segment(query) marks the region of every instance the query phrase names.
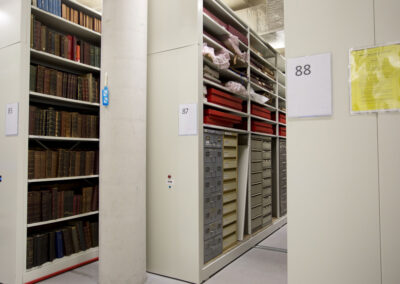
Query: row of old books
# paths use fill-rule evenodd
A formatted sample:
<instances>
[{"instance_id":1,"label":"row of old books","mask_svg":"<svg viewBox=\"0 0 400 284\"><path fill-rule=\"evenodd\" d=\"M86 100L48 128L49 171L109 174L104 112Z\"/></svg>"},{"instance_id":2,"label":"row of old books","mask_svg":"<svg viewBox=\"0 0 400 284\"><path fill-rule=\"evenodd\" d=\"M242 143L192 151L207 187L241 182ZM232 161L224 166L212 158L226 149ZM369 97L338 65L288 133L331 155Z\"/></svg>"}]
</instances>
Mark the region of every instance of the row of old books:
<instances>
[{"instance_id":1,"label":"row of old books","mask_svg":"<svg viewBox=\"0 0 400 284\"><path fill-rule=\"evenodd\" d=\"M35 16L31 15L31 48L75 61L100 68L100 47L94 45L79 39L75 36L71 35L65 35L49 28L36 19Z\"/></svg>"},{"instance_id":2,"label":"row of old books","mask_svg":"<svg viewBox=\"0 0 400 284\"><path fill-rule=\"evenodd\" d=\"M83 75L78 75L57 70L45 67L41 65L30 65L30 90L36 92L65 98L98 103L99 101L99 82L98 78L95 78L91 72Z\"/></svg>"},{"instance_id":3,"label":"row of old books","mask_svg":"<svg viewBox=\"0 0 400 284\"><path fill-rule=\"evenodd\" d=\"M59 227L59 228L35 234L29 235L27 239L26 264L27 269L29 269L60 258L84 251L90 248L98 246L98 222L80 221L71 222L66 226Z\"/></svg>"},{"instance_id":4,"label":"row of old books","mask_svg":"<svg viewBox=\"0 0 400 284\"><path fill-rule=\"evenodd\" d=\"M56 110L52 107L46 108L41 108L31 105L29 106L29 135L31 135L65 137L94 138L99 138L99 122L98 115L83 114L76 112L60 111Z\"/></svg>"},{"instance_id":5,"label":"row of old books","mask_svg":"<svg viewBox=\"0 0 400 284\"><path fill-rule=\"evenodd\" d=\"M79 192L75 190L59 190L58 186L50 189L38 190L33 190L28 192L28 214L27 218L28 224L68 217L89 212L98 210L98 201L99 195L98 186L92 187L83 187Z\"/></svg>"},{"instance_id":6,"label":"row of old books","mask_svg":"<svg viewBox=\"0 0 400 284\"><path fill-rule=\"evenodd\" d=\"M32 0L31 4L33 6L63 18L76 24L78 24L94 31L101 33L101 20L97 18L91 16L79 10L72 8L66 4L61 2L61 0Z\"/></svg>"},{"instance_id":7,"label":"row of old books","mask_svg":"<svg viewBox=\"0 0 400 284\"><path fill-rule=\"evenodd\" d=\"M63 177L82 176L94 175L98 174L98 151L83 151L60 149L53 150L33 149L28 150L28 179L37 179Z\"/></svg>"}]
</instances>

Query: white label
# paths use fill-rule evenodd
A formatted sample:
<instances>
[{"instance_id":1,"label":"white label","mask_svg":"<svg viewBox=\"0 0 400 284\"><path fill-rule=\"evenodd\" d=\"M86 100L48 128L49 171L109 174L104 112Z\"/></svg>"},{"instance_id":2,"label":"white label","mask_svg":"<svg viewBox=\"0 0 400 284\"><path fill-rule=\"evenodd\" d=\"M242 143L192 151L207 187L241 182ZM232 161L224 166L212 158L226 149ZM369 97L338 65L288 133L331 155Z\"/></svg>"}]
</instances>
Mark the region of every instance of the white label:
<instances>
[{"instance_id":1,"label":"white label","mask_svg":"<svg viewBox=\"0 0 400 284\"><path fill-rule=\"evenodd\" d=\"M331 53L288 59L287 62L286 74L287 78L287 105L288 117L303 117L324 116L328 116L332 115L332 89L331 66Z\"/></svg>"},{"instance_id":2,"label":"white label","mask_svg":"<svg viewBox=\"0 0 400 284\"><path fill-rule=\"evenodd\" d=\"M6 107L6 128L5 135L8 136L13 136L18 135L18 103L14 103L12 104L7 104Z\"/></svg>"},{"instance_id":3,"label":"white label","mask_svg":"<svg viewBox=\"0 0 400 284\"><path fill-rule=\"evenodd\" d=\"M197 117L197 104L180 104L179 107L179 136L193 136L198 134Z\"/></svg>"}]
</instances>

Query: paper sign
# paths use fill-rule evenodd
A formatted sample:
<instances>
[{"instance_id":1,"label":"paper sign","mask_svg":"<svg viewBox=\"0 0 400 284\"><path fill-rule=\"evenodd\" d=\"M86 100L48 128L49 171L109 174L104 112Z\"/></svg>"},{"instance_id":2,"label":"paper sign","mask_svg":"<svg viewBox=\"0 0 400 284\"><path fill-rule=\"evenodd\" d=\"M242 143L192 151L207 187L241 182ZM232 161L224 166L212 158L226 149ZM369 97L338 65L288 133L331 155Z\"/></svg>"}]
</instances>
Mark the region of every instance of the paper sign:
<instances>
[{"instance_id":1,"label":"paper sign","mask_svg":"<svg viewBox=\"0 0 400 284\"><path fill-rule=\"evenodd\" d=\"M197 117L197 104L180 104L179 107L179 136L193 136L198 134Z\"/></svg>"},{"instance_id":2,"label":"paper sign","mask_svg":"<svg viewBox=\"0 0 400 284\"><path fill-rule=\"evenodd\" d=\"M287 104L288 116L293 118L300 117L328 116L332 115L332 90L331 67L331 53L288 59L287 62L286 74L287 78Z\"/></svg>"},{"instance_id":3,"label":"paper sign","mask_svg":"<svg viewBox=\"0 0 400 284\"><path fill-rule=\"evenodd\" d=\"M12 104L7 104L6 107L6 131L5 135L8 136L13 136L18 135L18 103L14 103Z\"/></svg>"},{"instance_id":4,"label":"paper sign","mask_svg":"<svg viewBox=\"0 0 400 284\"><path fill-rule=\"evenodd\" d=\"M400 110L400 44L383 46L358 50L350 50L350 67L351 101L351 112L353 113L389 110Z\"/></svg>"}]
</instances>

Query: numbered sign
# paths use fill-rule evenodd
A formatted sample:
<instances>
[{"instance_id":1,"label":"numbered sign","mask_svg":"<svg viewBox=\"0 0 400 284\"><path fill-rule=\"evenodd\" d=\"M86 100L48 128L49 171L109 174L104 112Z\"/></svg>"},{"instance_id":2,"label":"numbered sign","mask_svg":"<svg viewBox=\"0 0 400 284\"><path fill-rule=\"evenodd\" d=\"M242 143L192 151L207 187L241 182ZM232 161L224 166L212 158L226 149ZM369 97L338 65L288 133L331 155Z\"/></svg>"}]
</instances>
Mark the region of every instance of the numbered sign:
<instances>
[{"instance_id":1,"label":"numbered sign","mask_svg":"<svg viewBox=\"0 0 400 284\"><path fill-rule=\"evenodd\" d=\"M286 74L287 78L287 106L288 116L293 118L298 117L328 116L332 115L332 91L331 68L331 54L321 54L317 55L295 58L291 58L287 60Z\"/></svg>"},{"instance_id":2,"label":"numbered sign","mask_svg":"<svg viewBox=\"0 0 400 284\"><path fill-rule=\"evenodd\" d=\"M198 135L197 116L197 104L182 104L180 105L179 106L179 135L182 136Z\"/></svg>"},{"instance_id":3,"label":"numbered sign","mask_svg":"<svg viewBox=\"0 0 400 284\"><path fill-rule=\"evenodd\" d=\"M11 104L7 104L6 107L6 120L5 135L8 136L14 136L18 135L18 117L19 107L18 103L13 103Z\"/></svg>"}]
</instances>

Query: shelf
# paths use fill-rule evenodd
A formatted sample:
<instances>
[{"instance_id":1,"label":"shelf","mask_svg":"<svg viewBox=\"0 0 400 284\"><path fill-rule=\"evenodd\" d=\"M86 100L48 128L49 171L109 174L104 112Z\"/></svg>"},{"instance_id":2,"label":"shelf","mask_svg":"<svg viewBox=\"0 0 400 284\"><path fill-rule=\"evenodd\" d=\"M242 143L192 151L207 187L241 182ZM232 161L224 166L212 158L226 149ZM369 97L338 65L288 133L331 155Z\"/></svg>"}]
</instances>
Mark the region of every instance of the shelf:
<instances>
[{"instance_id":1,"label":"shelf","mask_svg":"<svg viewBox=\"0 0 400 284\"><path fill-rule=\"evenodd\" d=\"M85 64L71 60L58 56L45 52L36 50L31 48L31 55L32 59L34 59L45 62L51 64L61 65L61 66L69 68L75 70L85 72L100 72L101 69L97 67Z\"/></svg>"},{"instance_id":2,"label":"shelf","mask_svg":"<svg viewBox=\"0 0 400 284\"><path fill-rule=\"evenodd\" d=\"M217 1L213 0L204 0L204 6L208 6L211 7L211 12L226 23L232 22L233 21L235 26L237 26L234 28L240 27L241 31L247 34L247 28L244 26L247 24L242 23L239 17L236 16L234 12L228 7L222 3L218 3Z\"/></svg>"},{"instance_id":3,"label":"shelf","mask_svg":"<svg viewBox=\"0 0 400 284\"><path fill-rule=\"evenodd\" d=\"M79 264L85 264L97 260L99 251L98 247L94 247L87 250L76 253L69 256L65 256L62 258L56 259L51 262L44 263L43 265L39 266L26 270L23 281L25 283L36 280L43 277L53 274L60 271L65 271L66 268L73 267Z\"/></svg>"},{"instance_id":4,"label":"shelf","mask_svg":"<svg viewBox=\"0 0 400 284\"><path fill-rule=\"evenodd\" d=\"M268 137L272 137L275 138L278 136L276 135L270 134L258 132L251 131L251 134L256 135Z\"/></svg>"},{"instance_id":5,"label":"shelf","mask_svg":"<svg viewBox=\"0 0 400 284\"><path fill-rule=\"evenodd\" d=\"M251 55L255 55L253 56L255 57L265 65L269 65L266 67L273 69L275 71L277 70L275 66L269 62L253 50L251 48L250 51Z\"/></svg>"},{"instance_id":6,"label":"shelf","mask_svg":"<svg viewBox=\"0 0 400 284\"><path fill-rule=\"evenodd\" d=\"M254 46L256 50L263 54L264 59L265 58L269 58L274 57L275 59L275 54L276 54L272 47L268 44L263 42L259 37L254 31L250 30L250 46ZM269 63L271 64L269 65L275 65L273 64Z\"/></svg>"},{"instance_id":7,"label":"shelf","mask_svg":"<svg viewBox=\"0 0 400 284\"><path fill-rule=\"evenodd\" d=\"M72 8L80 10L91 16L101 19L102 18L102 14L99 12L85 5L79 3L75 0L67 0L63 2Z\"/></svg>"},{"instance_id":8,"label":"shelf","mask_svg":"<svg viewBox=\"0 0 400 284\"><path fill-rule=\"evenodd\" d=\"M252 101L250 102L255 103L268 109L272 111L276 111L276 108L267 104L264 104L260 103L253 99L250 100Z\"/></svg>"},{"instance_id":9,"label":"shelf","mask_svg":"<svg viewBox=\"0 0 400 284\"><path fill-rule=\"evenodd\" d=\"M236 73L231 70L227 69L219 69L213 62L208 59L204 57L203 56L203 61L208 65L219 72L221 78L229 79L233 81L243 81L248 82L247 76L245 77L240 75Z\"/></svg>"},{"instance_id":10,"label":"shelf","mask_svg":"<svg viewBox=\"0 0 400 284\"><path fill-rule=\"evenodd\" d=\"M272 95L276 97L276 96L277 95L272 92L266 89L251 81L250 83L254 90L257 91L262 91Z\"/></svg>"},{"instance_id":11,"label":"shelf","mask_svg":"<svg viewBox=\"0 0 400 284\"><path fill-rule=\"evenodd\" d=\"M96 215L100 212L98 211L87 212L89 213L80 214L76 215L62 218L51 220L41 222L33 223L27 225L28 228L41 226L49 224L57 223L70 220L76 219L89 216Z\"/></svg>"},{"instance_id":12,"label":"shelf","mask_svg":"<svg viewBox=\"0 0 400 284\"><path fill-rule=\"evenodd\" d=\"M286 136L279 136L279 138L286 139Z\"/></svg>"},{"instance_id":13,"label":"shelf","mask_svg":"<svg viewBox=\"0 0 400 284\"><path fill-rule=\"evenodd\" d=\"M227 107L212 103L208 102L203 102L204 105L207 106L213 107L219 109L230 112L239 116L244 117L248 117L249 115L243 112Z\"/></svg>"},{"instance_id":14,"label":"shelf","mask_svg":"<svg viewBox=\"0 0 400 284\"><path fill-rule=\"evenodd\" d=\"M267 75L255 67L250 64L250 68L252 72L253 71L264 78L268 79L270 81L274 84L278 83L276 81L276 80Z\"/></svg>"},{"instance_id":15,"label":"shelf","mask_svg":"<svg viewBox=\"0 0 400 284\"><path fill-rule=\"evenodd\" d=\"M203 124L203 127L206 128L212 128L212 129L228 131L242 134L246 134L249 133L248 131L239 129L232 128L220 126L207 124Z\"/></svg>"},{"instance_id":16,"label":"shelf","mask_svg":"<svg viewBox=\"0 0 400 284\"><path fill-rule=\"evenodd\" d=\"M32 13L36 18L38 20L49 27L62 32L75 35L81 39L86 40L90 42L100 44L101 40L101 34L85 27L67 20L54 14L48 12L39 8L32 6L31 9Z\"/></svg>"},{"instance_id":17,"label":"shelf","mask_svg":"<svg viewBox=\"0 0 400 284\"><path fill-rule=\"evenodd\" d=\"M281 100L286 101L286 98L279 96L278 98Z\"/></svg>"},{"instance_id":18,"label":"shelf","mask_svg":"<svg viewBox=\"0 0 400 284\"><path fill-rule=\"evenodd\" d=\"M286 113L288 112L281 110L277 110L281 113L287 114Z\"/></svg>"},{"instance_id":19,"label":"shelf","mask_svg":"<svg viewBox=\"0 0 400 284\"><path fill-rule=\"evenodd\" d=\"M88 109L99 108L100 104L98 103L94 103L90 102L71 99L50 95L30 91L30 97L31 101L56 105L61 106L73 107L75 108Z\"/></svg>"},{"instance_id":20,"label":"shelf","mask_svg":"<svg viewBox=\"0 0 400 284\"><path fill-rule=\"evenodd\" d=\"M203 42L205 42L209 45L208 46L212 47L216 50L220 50L223 49L227 51L230 55L232 57L235 55L228 49L213 39L207 35L205 34L203 34Z\"/></svg>"},{"instance_id":21,"label":"shelf","mask_svg":"<svg viewBox=\"0 0 400 284\"><path fill-rule=\"evenodd\" d=\"M282 85L283 86L287 85L286 84L286 78L285 74L284 74L279 70L277 70L277 79L278 83Z\"/></svg>"},{"instance_id":22,"label":"shelf","mask_svg":"<svg viewBox=\"0 0 400 284\"><path fill-rule=\"evenodd\" d=\"M98 175L91 175L87 176L83 176L65 177L50 178L38 179L34 179L28 180L28 183L32 183L47 182L65 181L73 180L86 179L98 178L100 176Z\"/></svg>"},{"instance_id":23,"label":"shelf","mask_svg":"<svg viewBox=\"0 0 400 284\"><path fill-rule=\"evenodd\" d=\"M206 78L203 78L203 82L208 85L212 86L226 92L238 97L245 100L248 100L248 97L243 95L238 94L231 91L227 88L222 85L221 85Z\"/></svg>"},{"instance_id":24,"label":"shelf","mask_svg":"<svg viewBox=\"0 0 400 284\"><path fill-rule=\"evenodd\" d=\"M210 32L212 34L217 37L223 36L226 35L231 35L231 33L225 29L225 28L220 25L209 16L207 14L203 13L203 24ZM248 46L243 43L243 42L239 40L239 46L241 47L241 51L243 49L247 51L248 50Z\"/></svg>"},{"instance_id":25,"label":"shelf","mask_svg":"<svg viewBox=\"0 0 400 284\"><path fill-rule=\"evenodd\" d=\"M284 123L279 122L279 125L282 126L286 127L286 124Z\"/></svg>"},{"instance_id":26,"label":"shelf","mask_svg":"<svg viewBox=\"0 0 400 284\"><path fill-rule=\"evenodd\" d=\"M261 121L268 122L268 123L276 125L278 123L275 121L271 120L260 117L255 115L251 115L252 120L253 118Z\"/></svg>"},{"instance_id":27,"label":"shelf","mask_svg":"<svg viewBox=\"0 0 400 284\"><path fill-rule=\"evenodd\" d=\"M98 142L99 140L99 138L86 138L68 137L63 137L49 136L45 136L29 135L29 139L37 140L41 140L58 141L73 141L92 142Z\"/></svg>"}]
</instances>

